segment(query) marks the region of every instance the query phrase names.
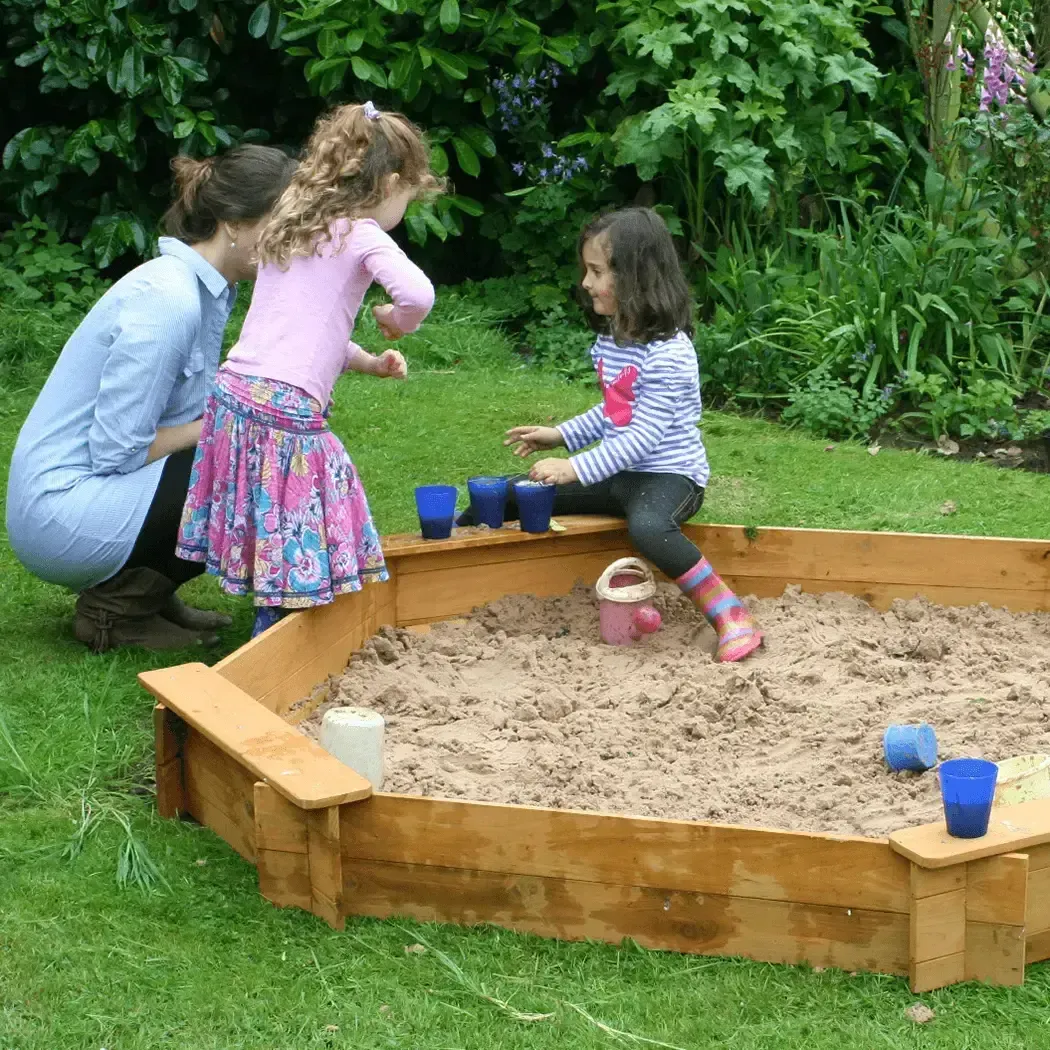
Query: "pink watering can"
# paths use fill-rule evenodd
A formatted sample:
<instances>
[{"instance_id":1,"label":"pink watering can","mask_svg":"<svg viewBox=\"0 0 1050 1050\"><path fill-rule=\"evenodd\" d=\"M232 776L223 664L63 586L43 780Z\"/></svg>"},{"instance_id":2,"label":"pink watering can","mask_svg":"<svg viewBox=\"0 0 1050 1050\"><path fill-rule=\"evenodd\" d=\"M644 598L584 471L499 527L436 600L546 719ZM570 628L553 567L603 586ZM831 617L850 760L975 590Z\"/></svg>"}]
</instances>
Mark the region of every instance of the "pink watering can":
<instances>
[{"instance_id":1,"label":"pink watering can","mask_svg":"<svg viewBox=\"0 0 1050 1050\"><path fill-rule=\"evenodd\" d=\"M658 630L662 622L660 614L651 603L656 591L656 584L651 568L638 558L624 558L609 565L595 585L599 601L600 631L603 642L612 645L632 645L644 636Z\"/></svg>"}]
</instances>

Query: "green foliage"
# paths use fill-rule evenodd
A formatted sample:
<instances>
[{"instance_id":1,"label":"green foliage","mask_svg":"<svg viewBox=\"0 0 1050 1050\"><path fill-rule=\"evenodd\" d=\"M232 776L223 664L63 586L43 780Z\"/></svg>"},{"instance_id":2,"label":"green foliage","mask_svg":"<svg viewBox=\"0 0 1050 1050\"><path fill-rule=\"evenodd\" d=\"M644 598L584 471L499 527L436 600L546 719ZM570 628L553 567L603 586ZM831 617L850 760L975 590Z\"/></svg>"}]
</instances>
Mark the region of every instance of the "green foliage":
<instances>
[{"instance_id":1,"label":"green foliage","mask_svg":"<svg viewBox=\"0 0 1050 1050\"><path fill-rule=\"evenodd\" d=\"M1025 392L1045 386L1049 362L1046 282L1037 276L1015 277L1016 252L1031 244L1021 237L987 236L984 225L998 201L972 184L954 187L932 169L922 187L906 186L907 207L892 200L869 211L840 199L838 221L822 229L789 229L779 250L764 250L742 235L714 255L707 278L709 326L697 339L708 393L718 399L790 399L786 417L828 435L862 433L885 413L904 410L921 430L965 436L988 434L1017 415L1010 406Z\"/></svg>"},{"instance_id":2,"label":"green foliage","mask_svg":"<svg viewBox=\"0 0 1050 1050\"><path fill-rule=\"evenodd\" d=\"M17 225L0 238L0 296L48 306L54 318L63 319L82 314L105 291L105 285L83 251L75 245L61 242L57 234L37 217Z\"/></svg>"},{"instance_id":3,"label":"green foliage","mask_svg":"<svg viewBox=\"0 0 1050 1050\"><path fill-rule=\"evenodd\" d=\"M583 218L633 196L636 177L664 180L664 204L685 216L694 243L709 241L715 212L755 219L819 184L857 192L875 179L897 140L863 109L878 80L858 29L871 1L793 6L778 0L670 0L654 6L623 0L597 6L576 0L229 0L48 0L6 0L1 10L0 75L11 88L10 137L4 147L0 199L25 217L37 214L60 233L85 242L102 268L127 252L143 255L167 193L167 161L176 148L203 155L237 142L275 137L298 145L323 105L372 97L382 107L402 109L428 130L436 170L453 178L461 191L412 208L405 222L417 243L456 237L484 213L484 232L499 243L508 269L560 273L572 263L572 246ZM555 148L572 164L572 179L553 181Z\"/></svg>"},{"instance_id":4,"label":"green foliage","mask_svg":"<svg viewBox=\"0 0 1050 1050\"><path fill-rule=\"evenodd\" d=\"M886 400L877 396L865 395L846 383L823 374L810 376L804 386L794 390L789 397L789 403L781 416L786 423L797 423L815 435L832 439L856 439L868 435L874 426L886 413L889 406Z\"/></svg>"},{"instance_id":5,"label":"green foliage","mask_svg":"<svg viewBox=\"0 0 1050 1050\"><path fill-rule=\"evenodd\" d=\"M1024 419L1015 406L1021 391L1001 379L969 378L964 382L953 384L942 374L913 373L907 376L903 384L903 393L917 406L916 411L905 414L902 418L916 420L920 429L934 439L951 433L964 438L974 437L1023 439L1041 431L1030 432L1031 424L1039 424L1039 412L1030 420Z\"/></svg>"},{"instance_id":6,"label":"green foliage","mask_svg":"<svg viewBox=\"0 0 1050 1050\"><path fill-rule=\"evenodd\" d=\"M662 175L674 177L694 248L701 251L727 223L718 214L722 200L743 195L743 201L732 205L735 214L768 218L809 184L836 177L844 190L849 176L861 187L871 184L887 146L899 153L902 145L892 132L866 118L858 98L874 96L880 72L861 55L867 48L859 27L867 11L882 10L867 2L789 4L778 0L672 0L655 4L640 0L611 0L599 6L608 21L615 69L603 94L621 107L612 142L616 164L633 164L644 181Z\"/></svg>"}]
</instances>

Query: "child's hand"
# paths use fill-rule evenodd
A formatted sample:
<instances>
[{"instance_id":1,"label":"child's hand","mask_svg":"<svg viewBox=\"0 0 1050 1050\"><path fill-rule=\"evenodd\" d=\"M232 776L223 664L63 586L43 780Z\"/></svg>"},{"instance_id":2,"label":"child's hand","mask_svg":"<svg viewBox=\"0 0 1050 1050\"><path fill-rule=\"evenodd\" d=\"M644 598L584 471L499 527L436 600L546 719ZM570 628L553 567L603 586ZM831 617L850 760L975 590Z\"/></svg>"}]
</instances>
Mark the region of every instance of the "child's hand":
<instances>
[{"instance_id":1,"label":"child's hand","mask_svg":"<svg viewBox=\"0 0 1050 1050\"><path fill-rule=\"evenodd\" d=\"M401 353L393 349L389 349L374 358L373 374L381 378L406 379L408 371L407 362Z\"/></svg>"},{"instance_id":2,"label":"child's hand","mask_svg":"<svg viewBox=\"0 0 1050 1050\"><path fill-rule=\"evenodd\" d=\"M382 335L388 340L397 341L406 334L393 323L394 308L392 304L383 304L373 307L373 314Z\"/></svg>"},{"instance_id":3,"label":"child's hand","mask_svg":"<svg viewBox=\"0 0 1050 1050\"><path fill-rule=\"evenodd\" d=\"M513 453L517 456L525 458L537 451L560 447L565 443L561 433L557 428L549 427L524 426L513 428L506 432L505 446L517 445Z\"/></svg>"},{"instance_id":4,"label":"child's hand","mask_svg":"<svg viewBox=\"0 0 1050 1050\"><path fill-rule=\"evenodd\" d=\"M530 479L545 484L562 485L568 484L579 481L571 460L559 458L548 458L536 462L530 472Z\"/></svg>"}]
</instances>

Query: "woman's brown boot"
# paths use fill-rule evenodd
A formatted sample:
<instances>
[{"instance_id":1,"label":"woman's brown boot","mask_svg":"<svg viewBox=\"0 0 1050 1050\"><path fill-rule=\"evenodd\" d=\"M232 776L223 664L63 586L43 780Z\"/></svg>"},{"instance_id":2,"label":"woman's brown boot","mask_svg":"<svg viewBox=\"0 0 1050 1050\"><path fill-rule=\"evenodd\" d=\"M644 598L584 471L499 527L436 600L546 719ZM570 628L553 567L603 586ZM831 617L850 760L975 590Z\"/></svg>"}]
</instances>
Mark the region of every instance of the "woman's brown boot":
<instances>
[{"instance_id":1,"label":"woman's brown boot","mask_svg":"<svg viewBox=\"0 0 1050 1050\"><path fill-rule=\"evenodd\" d=\"M233 621L230 616L216 612L198 609L185 603L177 594L172 594L160 611L160 615L172 623L187 629L202 632L211 632L231 626Z\"/></svg>"},{"instance_id":2,"label":"woman's brown boot","mask_svg":"<svg viewBox=\"0 0 1050 1050\"><path fill-rule=\"evenodd\" d=\"M76 638L98 654L119 647L132 646L155 650L171 650L216 643L219 639L212 633L191 630L174 624L159 613L173 595L174 585L166 577L148 568L136 568L122 571L109 580L82 592L77 598L74 632Z\"/></svg>"}]
</instances>

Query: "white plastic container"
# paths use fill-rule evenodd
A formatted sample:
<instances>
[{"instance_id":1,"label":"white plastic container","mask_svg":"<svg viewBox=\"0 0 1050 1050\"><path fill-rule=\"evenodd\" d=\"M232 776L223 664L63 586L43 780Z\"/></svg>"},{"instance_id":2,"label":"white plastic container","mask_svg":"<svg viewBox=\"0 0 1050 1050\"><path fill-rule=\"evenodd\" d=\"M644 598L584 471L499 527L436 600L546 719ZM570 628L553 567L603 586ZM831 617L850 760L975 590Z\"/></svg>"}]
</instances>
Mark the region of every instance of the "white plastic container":
<instances>
[{"instance_id":1,"label":"white plastic container","mask_svg":"<svg viewBox=\"0 0 1050 1050\"><path fill-rule=\"evenodd\" d=\"M374 710L355 707L333 708L325 713L319 735L319 744L328 752L369 781L375 791L381 790L384 778L383 747L385 721L382 715Z\"/></svg>"}]
</instances>

